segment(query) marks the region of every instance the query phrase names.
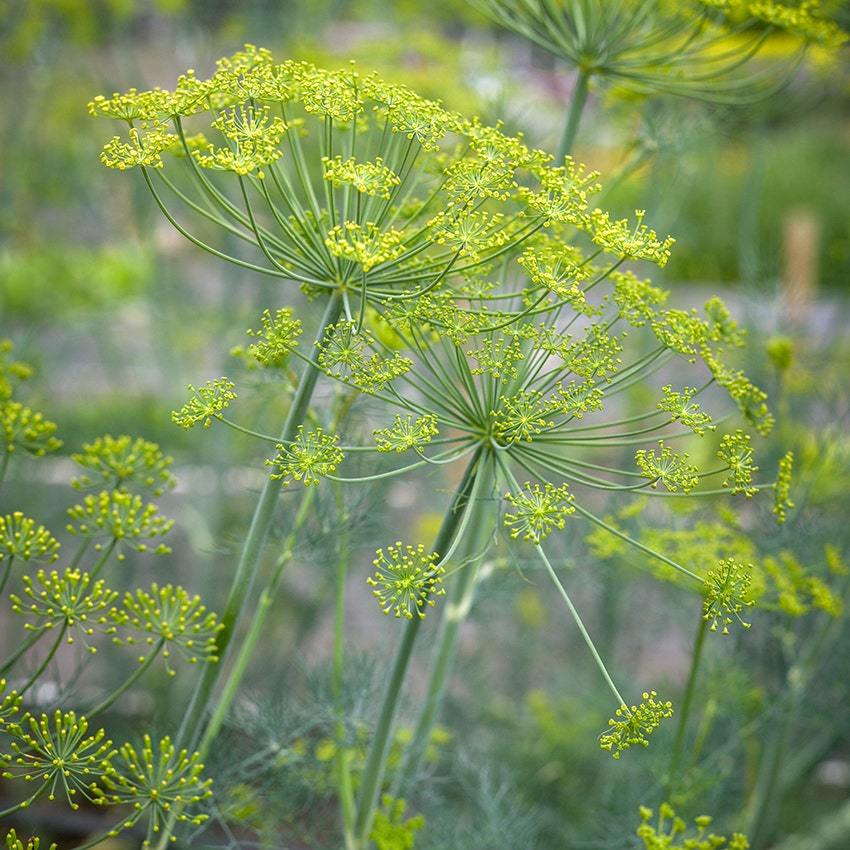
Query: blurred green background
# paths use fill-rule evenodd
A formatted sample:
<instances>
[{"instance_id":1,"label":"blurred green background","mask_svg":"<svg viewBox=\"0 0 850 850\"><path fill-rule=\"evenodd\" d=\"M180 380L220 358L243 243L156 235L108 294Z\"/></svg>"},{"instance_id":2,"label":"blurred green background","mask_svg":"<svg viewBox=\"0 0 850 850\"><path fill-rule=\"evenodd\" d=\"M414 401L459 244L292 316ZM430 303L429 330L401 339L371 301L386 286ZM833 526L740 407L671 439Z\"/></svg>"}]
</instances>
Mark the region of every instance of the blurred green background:
<instances>
[{"instance_id":1,"label":"blurred green background","mask_svg":"<svg viewBox=\"0 0 850 850\"><path fill-rule=\"evenodd\" d=\"M180 488L162 504L178 521L168 562L129 558L124 584L142 576L179 578L217 604L263 473L253 445L223 429L187 434L169 422L189 383L230 372L229 348L240 343L262 309L280 305L272 282L215 262L182 241L160 217L140 180L102 168L97 157L111 130L88 116L85 105L95 94L170 84L188 67L206 75L216 59L250 42L271 48L277 56L362 64L463 111L523 132L534 146L555 147L571 85L569 72L528 44L494 27L461 0L332 2L328 0L6 0L0 10L0 329L37 368L34 402L59 424L66 454L101 433L142 435L175 456ZM681 532L666 544L685 547L700 539L738 552L749 532L755 557L772 559L800 603L761 613L747 638L714 643L700 688L701 719L679 804L689 816L712 810L722 829L749 828L756 848L841 850L850 846L850 743L848 633L842 612L823 610L794 584L795 566L827 583L838 600L846 598L850 500L850 335L850 66L846 49L830 62L812 61L772 100L742 109L634 99L616 91L594 92L575 155L602 172L606 204L621 214L643 207L652 226L677 238L672 261L657 277L685 305L720 291L751 329L750 370L770 392L781 423L768 449L794 448L801 465L797 515L778 533L754 510L735 521L719 507L663 517L646 510L633 533L652 535L654 526ZM429 824L416 848L624 848L633 846L637 804L657 804L665 743L616 765L600 756L593 739L607 718L605 693L533 572L522 576L497 558L466 633L442 731L431 752L432 781L413 803ZM327 684L330 522L320 512L283 591L268 654L256 662L239 723L213 760L219 791L214 818L196 846L325 847ZM646 576L637 557L580 534L564 543L560 561L575 566L575 590L621 675L664 681L670 694L682 693L698 600ZM443 481L433 477L364 491L352 509L354 539L367 565L374 540L408 527L416 536L436 520L411 508L443 500ZM377 617L359 573L350 590L352 644L362 655L351 678L351 717L365 725L394 629ZM22 465L0 498L0 511L22 509L59 528L72 498L68 457ZM247 395L259 422L276 422L283 402L257 377ZM171 692L137 709L151 727L179 718L181 701ZM73 839L72 823L33 813L43 830Z\"/></svg>"}]
</instances>

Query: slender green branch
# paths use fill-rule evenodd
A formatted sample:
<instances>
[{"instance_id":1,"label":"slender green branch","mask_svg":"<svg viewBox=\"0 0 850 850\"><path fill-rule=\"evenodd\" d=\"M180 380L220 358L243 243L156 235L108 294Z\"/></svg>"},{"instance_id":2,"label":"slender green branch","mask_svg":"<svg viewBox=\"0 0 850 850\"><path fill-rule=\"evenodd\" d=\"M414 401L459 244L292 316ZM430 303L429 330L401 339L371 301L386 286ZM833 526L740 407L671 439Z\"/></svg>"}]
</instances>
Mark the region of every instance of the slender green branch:
<instances>
[{"instance_id":1,"label":"slender green branch","mask_svg":"<svg viewBox=\"0 0 850 850\"><path fill-rule=\"evenodd\" d=\"M402 687L422 620L415 616L407 625L398 647L382 702L374 735L372 740L361 780L354 831L358 847L364 848L367 844L385 771L391 733L398 707ZM440 555L447 551L469 509L471 503L477 496L481 478L478 468L480 459L480 450L473 457L469 464L447 511L433 548Z\"/></svg>"}]
</instances>

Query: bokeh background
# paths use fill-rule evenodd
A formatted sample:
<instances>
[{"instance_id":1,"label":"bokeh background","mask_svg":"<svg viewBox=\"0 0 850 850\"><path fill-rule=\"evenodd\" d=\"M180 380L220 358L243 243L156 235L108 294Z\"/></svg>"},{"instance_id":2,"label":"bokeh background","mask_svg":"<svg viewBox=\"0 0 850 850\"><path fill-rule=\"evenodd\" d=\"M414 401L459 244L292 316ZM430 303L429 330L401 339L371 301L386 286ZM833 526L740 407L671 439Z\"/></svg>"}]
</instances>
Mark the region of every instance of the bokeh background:
<instances>
[{"instance_id":1,"label":"bokeh background","mask_svg":"<svg viewBox=\"0 0 850 850\"><path fill-rule=\"evenodd\" d=\"M9 0L0 3L0 331L37 370L35 401L60 427L66 455L20 466L0 497L0 512L19 508L58 528L72 500L70 452L100 433L129 433L157 441L173 456L180 485L161 505L178 520L168 560L129 558L118 584L176 577L215 605L221 598L263 474L256 446L222 429L185 432L170 424L170 411L183 400L187 384L230 372L230 354L264 307L279 307L276 285L196 252L163 221L140 180L103 169L97 157L110 129L86 114L94 94L171 84L188 67L207 75L217 59L252 41L280 56L335 63L350 59L464 112L524 133L533 145L554 149L572 86L571 73L548 55L489 23L462 0L327 2L323 0ZM688 554L688 547L749 547L785 580L786 605L755 614L750 634L712 643L699 686L700 718L678 804L687 815L713 812L721 829L747 829L757 850L839 850L850 847L850 639L844 615L850 540L850 335L850 63L847 49L832 58L814 56L778 96L741 109L594 91L574 154L602 173L607 205L622 214L643 207L652 226L677 238L672 261L654 277L687 306L719 292L750 329L750 372L769 390L781 424L767 449L794 448L800 466L795 515L779 532L756 509L732 512L721 506L660 516L613 501L606 509L620 523ZM414 803L428 823L416 848L625 848L633 846L638 803L658 803L667 741L613 764L593 742L611 710L596 673L543 581L496 556L466 630L442 725L429 753L430 776ZM212 757L218 792L214 817L194 846L325 847L329 817L328 663L335 511L320 506L315 523L302 542L232 727ZM632 692L657 681L674 700L683 688L700 600L648 573L640 558L576 527L558 552L592 628ZM380 618L364 581L375 539L428 538L447 484L433 476L365 489L350 508L355 563L349 595L351 716L366 727L397 626ZM163 729L179 717L187 684L154 680L117 721ZM29 812L23 821L71 842L99 824L96 810L72 820L48 809ZM283 403L258 378L247 394L258 422L276 422ZM818 605L809 577L828 584L833 602ZM299 496L288 493L277 531L282 535ZM7 638L15 627L4 609L0 628ZM661 528L681 532L665 542Z\"/></svg>"}]
</instances>

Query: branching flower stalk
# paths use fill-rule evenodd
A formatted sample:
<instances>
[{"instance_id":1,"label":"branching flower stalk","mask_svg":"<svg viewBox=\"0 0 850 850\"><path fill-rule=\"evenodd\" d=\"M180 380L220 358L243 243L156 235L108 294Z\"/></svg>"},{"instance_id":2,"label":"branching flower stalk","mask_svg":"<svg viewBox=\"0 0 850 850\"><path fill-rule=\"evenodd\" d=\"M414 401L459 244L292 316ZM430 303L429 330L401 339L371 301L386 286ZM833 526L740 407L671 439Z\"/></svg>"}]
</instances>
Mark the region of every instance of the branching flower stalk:
<instances>
[{"instance_id":1,"label":"branching flower stalk","mask_svg":"<svg viewBox=\"0 0 850 850\"><path fill-rule=\"evenodd\" d=\"M367 335L363 326L370 307L382 311L387 300L401 305L514 251L531 235L550 226L553 213L541 201L570 191L568 213L575 225L591 230L601 225L587 214L580 184L593 181L572 169L558 171L549 167L551 157L475 120L468 120L398 85L359 75L352 67L333 72L298 62L275 63L269 51L251 46L218 64L216 74L204 81L187 71L173 91L130 92L94 99L90 113L126 122L128 138L115 137L104 147L103 163L119 170L138 167L162 214L193 244L238 266L300 285L308 296L329 299L318 337L327 337L322 347L302 356L307 362L279 441L285 449L296 441L320 366L362 390L379 391L410 362L395 354L382 363L357 360ZM258 502L222 617L221 655L224 660L255 574L284 474L268 481ZM258 251L262 265L233 256L203 242L178 220L177 208L218 227ZM208 709L219 672L207 667L180 733L179 739L197 741L198 731L187 728ZM199 403L176 420L188 426L199 420L208 425L232 389L222 386L199 395ZM292 348L300 328L291 323L289 337L277 334L285 348ZM218 141L208 142L204 133L214 132Z\"/></svg>"}]
</instances>

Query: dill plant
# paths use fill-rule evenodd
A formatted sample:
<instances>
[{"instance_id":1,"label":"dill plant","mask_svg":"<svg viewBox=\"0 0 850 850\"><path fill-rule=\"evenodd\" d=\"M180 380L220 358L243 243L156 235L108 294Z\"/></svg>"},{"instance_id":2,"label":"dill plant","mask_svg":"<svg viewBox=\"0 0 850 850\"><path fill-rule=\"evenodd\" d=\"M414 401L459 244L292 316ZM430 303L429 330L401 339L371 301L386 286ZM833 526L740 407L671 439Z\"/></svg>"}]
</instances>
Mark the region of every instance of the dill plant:
<instances>
[{"instance_id":1,"label":"dill plant","mask_svg":"<svg viewBox=\"0 0 850 850\"><path fill-rule=\"evenodd\" d=\"M641 210L631 222L592 206L599 178L568 157L560 162L514 138L350 67L332 72L303 63L275 63L268 51L248 45L204 81L187 71L173 91L130 92L92 100L91 113L126 121L128 134L108 141L101 159L115 169L137 168L163 214L191 243L237 266L270 276L322 303L322 320L302 347L303 326L290 305L266 311L241 357L271 371L295 359L303 364L280 435L265 435L230 418L238 388L225 376L191 389L192 397L172 418L184 428L222 423L269 444L268 476L245 540L215 643L217 656L232 653L232 665L221 684L217 667L206 665L176 741L204 756L222 725L259 639L316 488L325 479L337 490L434 466L461 464L463 472L433 545L397 541L378 550L369 582L382 610L404 622L368 752L356 783L339 741L337 778L346 847L364 848L404 812L398 797L409 787L432 731L460 627L472 604L479 565L503 526L508 536L531 548L562 598L613 697L612 716L599 744L616 758L632 746L641 746L674 709L650 690L631 706L617 687L544 547L548 537L584 519L677 572L705 596L704 618L727 632L750 604L747 564L721 562L705 576L597 516L587 494L625 492L665 499L738 493L743 499L773 489L778 519L789 509L790 455L775 479L758 477L750 433L737 427L719 436L715 465L701 471L674 442L693 433L708 441L732 411L756 434L766 435L774 424L763 393L733 362L745 338L719 298L709 299L702 313L666 307L668 295L630 269L635 262L666 264L673 242L647 227ZM382 814L376 820L401 693L422 619L434 607L444 615L420 716ZM237 649L232 651L233 633L246 608L281 486L305 487L302 502ZM617 396L673 364L689 383L663 385L645 411L623 417ZM345 438L348 411L361 398L386 418L369 446ZM249 261L203 241L185 218L215 226L259 255ZM334 663L337 683L343 661L342 581L348 568L342 559L337 590ZM331 412L310 409L319 376L340 387ZM380 471L358 476L343 475L348 455L384 457ZM600 453L625 446L635 450L632 466L603 466ZM163 845L183 811L177 806L157 820ZM717 419L718 387L732 402ZM146 601L128 617L145 623Z\"/></svg>"},{"instance_id":2,"label":"dill plant","mask_svg":"<svg viewBox=\"0 0 850 850\"><path fill-rule=\"evenodd\" d=\"M820 0L802 0L788 3L769 0L692 0L672 3L662 0L471 0L472 4L497 23L530 40L577 71L575 86L559 144L559 157L572 149L593 80L601 80L637 95L668 95L721 104L746 104L778 90L788 80L812 47L833 51L847 39ZM779 63L774 59L777 43L785 55Z\"/></svg>"},{"instance_id":3,"label":"dill plant","mask_svg":"<svg viewBox=\"0 0 850 850\"><path fill-rule=\"evenodd\" d=\"M174 524L145 498L174 488L171 461L156 444L140 438L103 436L84 446L73 456L81 472L71 483L78 490L97 490L69 509L66 541L18 510L0 517L0 568L11 611L19 624L19 642L0 663L0 772L21 799L0 813L5 818L27 810L37 801L57 801L76 811L82 803L118 809L111 826L79 847L92 847L136 826L146 829L143 846L151 846L165 816L179 803L179 822L198 825L207 818L200 805L212 794L198 754L176 749L167 736L155 743L146 736L140 748L131 740L116 746L104 727L97 725L103 714L159 660L174 677L177 661L206 666L217 662L216 636L221 628L216 615L182 587L170 584L120 593L98 575L126 557L126 550L163 555L172 551L161 540ZM0 345L0 416L6 424L0 446L7 461L23 452L38 457L60 448L56 425L20 401L21 383L33 375L28 365L12 359L12 344L3 340ZM112 687L103 689L97 702L82 704L73 682L53 677L50 664L63 652L73 659L78 672L104 641L133 649L129 675ZM52 712L39 712L37 689L48 681L55 690ZM10 850L38 850L39 838L23 842L12 829L5 837ZM67 546L76 547L70 557L63 556Z\"/></svg>"}]
</instances>

